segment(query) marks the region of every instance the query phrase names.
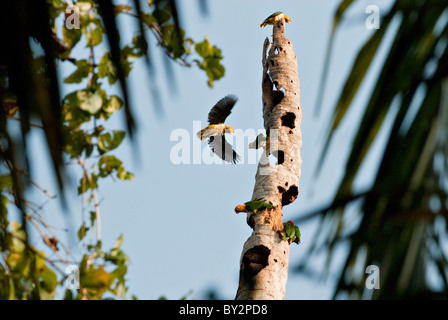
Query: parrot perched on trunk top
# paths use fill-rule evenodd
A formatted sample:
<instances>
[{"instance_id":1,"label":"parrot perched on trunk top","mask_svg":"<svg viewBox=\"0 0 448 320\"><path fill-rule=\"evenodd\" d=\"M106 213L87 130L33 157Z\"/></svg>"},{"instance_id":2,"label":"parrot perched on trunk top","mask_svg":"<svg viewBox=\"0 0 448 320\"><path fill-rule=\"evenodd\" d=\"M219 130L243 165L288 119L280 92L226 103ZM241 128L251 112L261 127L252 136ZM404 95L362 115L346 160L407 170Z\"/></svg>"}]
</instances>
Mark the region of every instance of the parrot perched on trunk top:
<instances>
[{"instance_id":1,"label":"parrot perched on trunk top","mask_svg":"<svg viewBox=\"0 0 448 320\"><path fill-rule=\"evenodd\" d=\"M234 151L232 146L227 141L225 138L225 133L234 134L234 129L224 123L225 119L229 116L233 107L237 101L237 97L233 95L227 95L227 96L218 101L208 114L209 125L197 133L198 138L203 141L207 139L211 150L223 160L234 164L240 160L240 156Z\"/></svg>"},{"instance_id":2,"label":"parrot perched on trunk top","mask_svg":"<svg viewBox=\"0 0 448 320\"><path fill-rule=\"evenodd\" d=\"M290 23L292 22L292 19L288 16L284 15L283 13L279 11L274 13L264 20L260 25L261 28L265 27L267 25L273 25L275 21L277 21L283 18L284 18L285 22Z\"/></svg>"}]
</instances>

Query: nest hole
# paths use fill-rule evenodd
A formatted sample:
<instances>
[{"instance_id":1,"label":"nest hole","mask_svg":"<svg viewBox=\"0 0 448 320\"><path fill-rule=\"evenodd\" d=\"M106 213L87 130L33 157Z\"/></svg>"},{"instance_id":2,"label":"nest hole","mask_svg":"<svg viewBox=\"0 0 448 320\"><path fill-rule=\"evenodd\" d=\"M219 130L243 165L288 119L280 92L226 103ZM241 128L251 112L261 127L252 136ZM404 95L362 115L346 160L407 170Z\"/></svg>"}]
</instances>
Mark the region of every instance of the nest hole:
<instances>
[{"instance_id":1,"label":"nest hole","mask_svg":"<svg viewBox=\"0 0 448 320\"><path fill-rule=\"evenodd\" d=\"M270 249L263 245L258 245L246 251L242 260L243 267L243 271L246 276L252 277L256 275L264 268L268 265L268 259L271 252Z\"/></svg>"},{"instance_id":2,"label":"nest hole","mask_svg":"<svg viewBox=\"0 0 448 320\"><path fill-rule=\"evenodd\" d=\"M296 115L294 114L295 113L289 112L287 113L281 117L281 122L282 126L285 126L291 128L289 129L294 129L295 127L295 123Z\"/></svg>"},{"instance_id":3,"label":"nest hole","mask_svg":"<svg viewBox=\"0 0 448 320\"><path fill-rule=\"evenodd\" d=\"M279 104L281 102L285 95L283 91L281 90L274 90L273 93L273 105L275 106Z\"/></svg>"},{"instance_id":4,"label":"nest hole","mask_svg":"<svg viewBox=\"0 0 448 320\"><path fill-rule=\"evenodd\" d=\"M288 205L289 204L295 201L298 196L299 192L298 188L296 185L292 185L288 190L282 193L282 206Z\"/></svg>"}]
</instances>

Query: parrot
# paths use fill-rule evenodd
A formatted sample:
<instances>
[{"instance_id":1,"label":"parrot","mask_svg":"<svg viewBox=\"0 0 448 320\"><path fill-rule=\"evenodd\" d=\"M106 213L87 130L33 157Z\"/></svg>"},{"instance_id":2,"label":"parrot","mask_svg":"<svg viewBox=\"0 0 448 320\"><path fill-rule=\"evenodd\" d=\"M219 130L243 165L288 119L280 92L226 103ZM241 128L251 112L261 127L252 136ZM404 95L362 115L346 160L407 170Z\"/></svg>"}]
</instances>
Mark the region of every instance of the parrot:
<instances>
[{"instance_id":1,"label":"parrot","mask_svg":"<svg viewBox=\"0 0 448 320\"><path fill-rule=\"evenodd\" d=\"M284 18L285 22L290 23L292 22L292 19L288 16L285 15L281 12L279 11L274 13L264 20L260 25L261 28L265 27L267 25L273 25L275 21L277 21L283 18Z\"/></svg>"},{"instance_id":2,"label":"parrot","mask_svg":"<svg viewBox=\"0 0 448 320\"><path fill-rule=\"evenodd\" d=\"M235 95L229 94L217 102L210 111L208 115L208 119L209 125L197 133L198 138L202 141L209 139L208 143L212 151L224 161L234 163L234 164L240 160L240 156L234 151L232 147L225 138L225 133L234 134L234 129L224 123L225 119L229 116L233 107L238 99Z\"/></svg>"},{"instance_id":3,"label":"parrot","mask_svg":"<svg viewBox=\"0 0 448 320\"><path fill-rule=\"evenodd\" d=\"M267 145L269 137L264 136L264 134L260 133L253 142L250 143L248 147L250 148L248 149L258 149L266 145Z\"/></svg>"},{"instance_id":4,"label":"parrot","mask_svg":"<svg viewBox=\"0 0 448 320\"><path fill-rule=\"evenodd\" d=\"M289 243L293 242L299 244L301 235L299 228L295 225L293 221L289 221L285 223L284 224L284 228L282 232L281 231L283 241L288 241Z\"/></svg>"},{"instance_id":5,"label":"parrot","mask_svg":"<svg viewBox=\"0 0 448 320\"><path fill-rule=\"evenodd\" d=\"M236 213L243 212L251 212L256 213L262 208L273 208L273 205L259 200L252 200L254 201L249 201L243 204L241 204L235 207L235 211Z\"/></svg>"}]
</instances>

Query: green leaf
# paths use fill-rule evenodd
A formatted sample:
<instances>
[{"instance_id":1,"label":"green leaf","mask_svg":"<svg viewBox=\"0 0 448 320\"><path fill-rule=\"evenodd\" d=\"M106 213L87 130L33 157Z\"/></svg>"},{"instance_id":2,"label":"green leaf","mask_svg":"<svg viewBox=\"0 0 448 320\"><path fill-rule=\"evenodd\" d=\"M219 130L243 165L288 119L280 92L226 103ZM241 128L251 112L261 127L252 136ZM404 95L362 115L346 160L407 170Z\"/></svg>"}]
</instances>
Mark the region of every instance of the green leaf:
<instances>
[{"instance_id":1,"label":"green leaf","mask_svg":"<svg viewBox=\"0 0 448 320\"><path fill-rule=\"evenodd\" d=\"M113 62L110 53L106 52L102 57L98 66L98 77L101 78L108 77L108 83L113 86L118 79L118 71ZM120 61L123 73L126 78L130 74L131 68L132 63L127 60L127 55L139 54L137 49L135 54L132 48L127 47L127 50L123 49L121 52L121 56Z\"/></svg>"},{"instance_id":2,"label":"green leaf","mask_svg":"<svg viewBox=\"0 0 448 320\"><path fill-rule=\"evenodd\" d=\"M110 85L114 84L117 80L118 78L117 71L111 59L110 53L106 52L102 57L98 66L98 77L101 78L107 77Z\"/></svg>"},{"instance_id":3,"label":"green leaf","mask_svg":"<svg viewBox=\"0 0 448 320\"><path fill-rule=\"evenodd\" d=\"M89 269L83 272L80 269L80 286L91 290L96 294L100 295L107 291L113 280L112 274L106 271L102 265L97 268L91 265Z\"/></svg>"},{"instance_id":4,"label":"green leaf","mask_svg":"<svg viewBox=\"0 0 448 320\"><path fill-rule=\"evenodd\" d=\"M113 95L112 95L105 105L103 107L103 111L104 111L109 114L112 114L121 109L123 105L123 101L120 97Z\"/></svg>"},{"instance_id":5,"label":"green leaf","mask_svg":"<svg viewBox=\"0 0 448 320\"><path fill-rule=\"evenodd\" d=\"M13 184L12 185L12 180L11 175L7 174L3 175L0 175L0 191L7 188L11 188Z\"/></svg>"},{"instance_id":6,"label":"green leaf","mask_svg":"<svg viewBox=\"0 0 448 320\"><path fill-rule=\"evenodd\" d=\"M93 227L95 223L96 219L96 212L94 211L90 211L89 213L90 215L90 219L91 227Z\"/></svg>"},{"instance_id":7,"label":"green leaf","mask_svg":"<svg viewBox=\"0 0 448 320\"><path fill-rule=\"evenodd\" d=\"M98 162L99 174L99 176L104 177L108 176L109 174L113 172L113 170L117 170L121 165L122 163L123 162L114 156L110 155L106 156L102 156Z\"/></svg>"},{"instance_id":8,"label":"green leaf","mask_svg":"<svg viewBox=\"0 0 448 320\"><path fill-rule=\"evenodd\" d=\"M122 53L125 58L136 58L141 57L146 55L148 49L148 45L144 37L140 35L133 37L132 43L132 47L127 46L123 48Z\"/></svg>"},{"instance_id":9,"label":"green leaf","mask_svg":"<svg viewBox=\"0 0 448 320\"><path fill-rule=\"evenodd\" d=\"M206 70L206 73L208 77L208 79L207 83L209 87L213 87L214 81L218 80L224 76L225 70L224 66L220 63L220 57L219 59L213 58L214 59L209 59Z\"/></svg>"},{"instance_id":10,"label":"green leaf","mask_svg":"<svg viewBox=\"0 0 448 320\"><path fill-rule=\"evenodd\" d=\"M113 130L112 134L108 132L99 136L98 143L98 149L101 154L112 150L117 148L121 143L123 140L125 136L125 131L117 130Z\"/></svg>"},{"instance_id":11,"label":"green leaf","mask_svg":"<svg viewBox=\"0 0 448 320\"><path fill-rule=\"evenodd\" d=\"M154 27L157 22L157 20L153 15L146 12L142 12L142 14L143 22L150 28Z\"/></svg>"},{"instance_id":12,"label":"green leaf","mask_svg":"<svg viewBox=\"0 0 448 320\"><path fill-rule=\"evenodd\" d=\"M162 9L155 9L152 14L152 18L153 16L155 20L156 18L157 23L162 26L163 25L169 21L170 21L171 17L171 15L169 11Z\"/></svg>"},{"instance_id":13,"label":"green leaf","mask_svg":"<svg viewBox=\"0 0 448 320\"><path fill-rule=\"evenodd\" d=\"M213 48L209 41L207 37L205 37L204 41L200 42L195 44L195 48L196 52L200 57L205 58L206 58L213 55Z\"/></svg>"},{"instance_id":14,"label":"green leaf","mask_svg":"<svg viewBox=\"0 0 448 320\"><path fill-rule=\"evenodd\" d=\"M98 175L94 174L91 174L90 180L88 179L84 176L81 178L78 187L78 194L82 194L86 192L90 189L94 189L98 188L97 179L98 181Z\"/></svg>"},{"instance_id":15,"label":"green leaf","mask_svg":"<svg viewBox=\"0 0 448 320\"><path fill-rule=\"evenodd\" d=\"M79 102L77 98L77 91L65 95L63 102L62 113L66 131L66 137L71 134L71 130L77 129L84 123L90 121L90 114L87 112L79 108Z\"/></svg>"},{"instance_id":16,"label":"green leaf","mask_svg":"<svg viewBox=\"0 0 448 320\"><path fill-rule=\"evenodd\" d=\"M88 35L87 39L89 42L88 47L92 46L96 46L102 42L102 35L103 31L102 28L97 26L96 28L91 31Z\"/></svg>"},{"instance_id":17,"label":"green leaf","mask_svg":"<svg viewBox=\"0 0 448 320\"><path fill-rule=\"evenodd\" d=\"M68 46L70 50L69 51L74 48L81 38L82 34L81 29L77 29L75 28L71 29L67 29L65 26L61 29L63 29L63 37L64 41Z\"/></svg>"},{"instance_id":18,"label":"green leaf","mask_svg":"<svg viewBox=\"0 0 448 320\"><path fill-rule=\"evenodd\" d=\"M93 149L93 145L91 140L91 136L87 134L82 130L75 129L66 134L65 145L64 152L70 155L71 159L75 158L81 155L84 150L87 157L90 155Z\"/></svg>"},{"instance_id":19,"label":"green leaf","mask_svg":"<svg viewBox=\"0 0 448 320\"><path fill-rule=\"evenodd\" d=\"M39 287L39 292L41 300L48 300L53 299L58 282L56 273L51 269L46 266L42 258L36 255L36 260L42 260L43 262L40 266L36 268L38 271L38 277L40 286ZM43 253L44 252L39 252L42 257Z\"/></svg>"},{"instance_id":20,"label":"green leaf","mask_svg":"<svg viewBox=\"0 0 448 320\"><path fill-rule=\"evenodd\" d=\"M334 32L338 26L341 20L343 15L345 12L350 6L354 1L355 0L342 0L337 9L334 15L334 18L332 31L334 34Z\"/></svg>"},{"instance_id":21,"label":"green leaf","mask_svg":"<svg viewBox=\"0 0 448 320\"><path fill-rule=\"evenodd\" d=\"M79 102L79 107L80 109L88 112L93 115L97 113L101 108L103 103L103 100L101 96L98 92L94 91L86 90L82 90L77 92L77 98Z\"/></svg>"},{"instance_id":22,"label":"green leaf","mask_svg":"<svg viewBox=\"0 0 448 320\"><path fill-rule=\"evenodd\" d=\"M195 46L196 53L203 59L201 60L195 59L194 61L198 66L201 69L205 71L208 77L208 82L209 87L213 87L214 81L218 80L223 77L225 73L225 69L221 62L223 58L221 54L221 50L215 46L211 45L207 37L205 37L204 42L196 43Z\"/></svg>"},{"instance_id":23,"label":"green leaf","mask_svg":"<svg viewBox=\"0 0 448 320\"><path fill-rule=\"evenodd\" d=\"M187 51L184 44L185 31L180 28L180 35L177 34L177 30L178 30L174 24L170 24L163 27L162 30L162 35L164 40L166 44L166 48L169 52L171 57L175 59L182 57Z\"/></svg>"},{"instance_id":24,"label":"green leaf","mask_svg":"<svg viewBox=\"0 0 448 320\"><path fill-rule=\"evenodd\" d=\"M81 240L85 237L86 234L89 229L89 227L86 227L85 222L83 222L83 223L78 231L77 236L78 234L78 239Z\"/></svg>"},{"instance_id":25,"label":"green leaf","mask_svg":"<svg viewBox=\"0 0 448 320\"><path fill-rule=\"evenodd\" d=\"M123 167L122 166L118 168L117 173L117 177L122 180L127 180L131 181L134 180L135 176L135 175L129 172Z\"/></svg>"},{"instance_id":26,"label":"green leaf","mask_svg":"<svg viewBox=\"0 0 448 320\"><path fill-rule=\"evenodd\" d=\"M384 18L381 23L381 28L375 32L359 51L354 62L351 70L345 82L334 111L326 136L326 140L317 165L315 169L315 174L320 171L331 141L332 133L334 133L342 121L352 102L374 58L391 21L396 11L394 6L389 13ZM344 0L341 4L337 11L338 13L335 17L335 27L337 26L342 14L352 1ZM328 67L332 45L333 35L332 36L327 53L324 70L324 75L322 76L321 91L324 89L324 81ZM318 108L322 104L319 101Z\"/></svg>"},{"instance_id":27,"label":"green leaf","mask_svg":"<svg viewBox=\"0 0 448 320\"><path fill-rule=\"evenodd\" d=\"M64 83L81 83L84 78L88 77L90 70L90 65L88 61L86 60L79 60L75 62L77 69L70 75L66 78L64 79Z\"/></svg>"},{"instance_id":28,"label":"green leaf","mask_svg":"<svg viewBox=\"0 0 448 320\"><path fill-rule=\"evenodd\" d=\"M113 249L118 249L122 244L124 240L123 234L120 234L119 238L116 241L113 247Z\"/></svg>"}]
</instances>

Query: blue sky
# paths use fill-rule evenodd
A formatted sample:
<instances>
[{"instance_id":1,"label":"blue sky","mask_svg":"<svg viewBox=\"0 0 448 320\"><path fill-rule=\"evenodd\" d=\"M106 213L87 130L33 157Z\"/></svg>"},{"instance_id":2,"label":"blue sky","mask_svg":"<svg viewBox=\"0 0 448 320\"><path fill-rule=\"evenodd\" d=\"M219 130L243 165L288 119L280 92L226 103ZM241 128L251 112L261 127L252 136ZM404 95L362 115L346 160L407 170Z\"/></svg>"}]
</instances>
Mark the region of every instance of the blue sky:
<instances>
[{"instance_id":1,"label":"blue sky","mask_svg":"<svg viewBox=\"0 0 448 320\"><path fill-rule=\"evenodd\" d=\"M286 26L286 36L291 40L297 57L303 115L301 128L303 138L302 157L303 161L299 197L294 203L284 208L284 221L296 218L312 209L326 205L331 198L343 173L345 155L350 145L352 134L369 91L369 86L375 79L375 72L368 72L368 80L354 101L355 107L336 134L323 167L317 178L313 174L323 143L323 139L331 112L358 49L375 30L367 30L365 8L372 3L384 8L391 1L361 1L348 12L349 21L343 23L336 36L325 92L318 92L334 12L340 1L286 1L248 0L208 1L208 16L202 16L197 1L179 1L182 26L188 36L198 42L205 36L222 50L226 76L215 83L213 90L207 87L205 73L194 67L186 68L172 63L173 77L167 77L165 57L152 40L152 59L163 111L161 116L154 109L149 76L143 60L135 62L129 81L138 128L135 144L125 143L116 153L130 171L135 172L136 180L128 182L108 180L100 185L103 242L105 248L111 247L120 234L124 235L123 248L131 260L128 276L129 292L141 299L156 299L162 295L170 299L177 299L189 293L189 298L201 299L209 288L216 290L220 298L234 299L238 284L239 261L243 245L251 233L243 215L236 215L233 207L251 199L257 165L244 163L236 165L212 164L172 164L170 152L177 142L169 139L175 129L184 129L190 132L191 144L196 139L193 121L206 123L208 111L219 99L232 92L240 98L227 121L233 128L263 130L261 102L262 48L264 39L271 36L272 27L260 29L259 24L274 11L282 11L294 20ZM330 299L333 286L333 280L322 281L297 275L292 271L312 242L317 223L300 224L302 243L291 247L289 276L286 291L286 299ZM82 207L81 201L73 187L67 194L70 205L69 214L61 215L61 209L55 201L45 204L43 212L56 225L80 227ZM382 146L380 136L363 170L364 174L356 182L359 187L368 185L375 172L375 159ZM34 168L37 180L55 190L54 184L45 173L49 169L39 160L40 165ZM41 149L42 137L36 134L31 144L36 158L45 157ZM318 94L324 95L320 116L313 115ZM319 272L326 269L323 257L311 262ZM341 247L335 258L335 266L345 254ZM132 36L132 30L126 26L127 35L122 34L123 38ZM118 118L111 123L121 127L122 121ZM73 244L73 234L69 234L66 241ZM203 141L202 150L209 147Z\"/></svg>"}]
</instances>

